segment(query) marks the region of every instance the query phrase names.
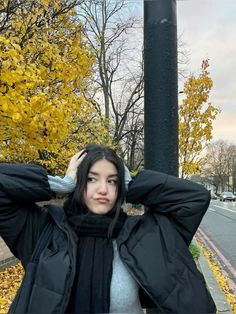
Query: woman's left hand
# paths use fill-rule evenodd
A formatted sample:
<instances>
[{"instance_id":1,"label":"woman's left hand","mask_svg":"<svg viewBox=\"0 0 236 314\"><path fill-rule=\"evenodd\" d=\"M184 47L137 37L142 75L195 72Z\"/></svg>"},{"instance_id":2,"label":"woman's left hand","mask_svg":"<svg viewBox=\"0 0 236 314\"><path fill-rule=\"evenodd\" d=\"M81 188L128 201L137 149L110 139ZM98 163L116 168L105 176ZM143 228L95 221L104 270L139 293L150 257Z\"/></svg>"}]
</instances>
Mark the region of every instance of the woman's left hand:
<instances>
[{"instance_id":1,"label":"woman's left hand","mask_svg":"<svg viewBox=\"0 0 236 314\"><path fill-rule=\"evenodd\" d=\"M85 149L77 153L72 157L70 161L66 172L66 176L71 176L76 183L76 176L78 168L82 161L86 155L87 153Z\"/></svg>"}]
</instances>

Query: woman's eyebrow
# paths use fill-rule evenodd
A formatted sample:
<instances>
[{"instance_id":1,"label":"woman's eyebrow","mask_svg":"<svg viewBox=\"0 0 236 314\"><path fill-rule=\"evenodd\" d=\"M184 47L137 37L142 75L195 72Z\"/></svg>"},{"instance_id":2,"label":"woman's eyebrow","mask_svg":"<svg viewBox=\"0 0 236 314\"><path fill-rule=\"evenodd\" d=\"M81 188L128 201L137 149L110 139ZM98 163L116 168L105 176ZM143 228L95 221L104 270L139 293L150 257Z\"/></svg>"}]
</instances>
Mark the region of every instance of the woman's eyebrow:
<instances>
[{"instance_id":1,"label":"woman's eyebrow","mask_svg":"<svg viewBox=\"0 0 236 314\"><path fill-rule=\"evenodd\" d=\"M112 174L108 176L109 178L112 177L118 177L118 174Z\"/></svg>"},{"instance_id":2,"label":"woman's eyebrow","mask_svg":"<svg viewBox=\"0 0 236 314\"><path fill-rule=\"evenodd\" d=\"M88 175L97 175L95 176L100 175L98 173L91 171L90 171L89 170Z\"/></svg>"},{"instance_id":3,"label":"woman's eyebrow","mask_svg":"<svg viewBox=\"0 0 236 314\"><path fill-rule=\"evenodd\" d=\"M98 176L101 174L93 171L89 171L88 175L93 175ZM111 177L118 177L118 174L112 174L108 175L109 179Z\"/></svg>"}]
</instances>

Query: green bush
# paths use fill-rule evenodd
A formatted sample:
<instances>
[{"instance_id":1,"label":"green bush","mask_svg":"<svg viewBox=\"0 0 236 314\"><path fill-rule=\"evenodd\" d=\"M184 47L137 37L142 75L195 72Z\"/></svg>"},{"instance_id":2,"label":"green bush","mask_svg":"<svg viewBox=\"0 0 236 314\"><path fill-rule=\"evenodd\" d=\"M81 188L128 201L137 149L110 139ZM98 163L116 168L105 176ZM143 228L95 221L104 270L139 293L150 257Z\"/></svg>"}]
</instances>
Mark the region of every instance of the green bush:
<instances>
[{"instance_id":1,"label":"green bush","mask_svg":"<svg viewBox=\"0 0 236 314\"><path fill-rule=\"evenodd\" d=\"M199 260L198 259L200 255L200 251L197 246L192 243L189 245L189 250L195 260Z\"/></svg>"}]
</instances>

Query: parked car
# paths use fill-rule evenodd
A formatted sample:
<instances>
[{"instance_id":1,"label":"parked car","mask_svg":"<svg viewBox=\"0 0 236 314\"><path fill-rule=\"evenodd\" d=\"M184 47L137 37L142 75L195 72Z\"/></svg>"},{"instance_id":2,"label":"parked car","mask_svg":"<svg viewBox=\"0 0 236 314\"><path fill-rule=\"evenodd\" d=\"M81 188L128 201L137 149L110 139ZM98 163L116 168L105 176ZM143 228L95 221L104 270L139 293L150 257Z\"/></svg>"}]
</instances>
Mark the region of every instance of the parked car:
<instances>
[{"instance_id":1,"label":"parked car","mask_svg":"<svg viewBox=\"0 0 236 314\"><path fill-rule=\"evenodd\" d=\"M211 199L216 200L217 198L217 196L212 190L210 191Z\"/></svg>"},{"instance_id":2,"label":"parked car","mask_svg":"<svg viewBox=\"0 0 236 314\"><path fill-rule=\"evenodd\" d=\"M224 201L228 200L230 201L234 201L236 200L236 196L231 192L225 191L226 192L222 192L220 196L220 201Z\"/></svg>"}]
</instances>

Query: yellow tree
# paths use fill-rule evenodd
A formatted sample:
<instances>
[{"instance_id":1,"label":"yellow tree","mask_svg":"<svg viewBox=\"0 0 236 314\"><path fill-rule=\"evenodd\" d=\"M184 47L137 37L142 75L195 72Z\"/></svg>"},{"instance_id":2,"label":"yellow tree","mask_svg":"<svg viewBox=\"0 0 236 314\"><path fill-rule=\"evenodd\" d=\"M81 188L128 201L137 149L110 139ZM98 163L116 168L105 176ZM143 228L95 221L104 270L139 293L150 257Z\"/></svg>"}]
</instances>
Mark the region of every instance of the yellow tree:
<instances>
[{"instance_id":1,"label":"yellow tree","mask_svg":"<svg viewBox=\"0 0 236 314\"><path fill-rule=\"evenodd\" d=\"M11 18L7 21L0 35L0 161L24 161L28 162L35 161L51 168L63 169L69 157L78 147L82 147L89 141L102 141L107 140L107 134L93 107L84 97L84 92L88 87L88 79L91 75L91 67L94 61L94 57L84 39L82 33L82 26L74 21L75 9L65 4L71 1L53 0L25 1L15 8Z\"/></svg>"},{"instance_id":2,"label":"yellow tree","mask_svg":"<svg viewBox=\"0 0 236 314\"><path fill-rule=\"evenodd\" d=\"M181 178L195 173L199 173L203 162L201 154L204 149L209 143L212 138L212 123L220 112L220 110L207 101L209 96L213 83L208 71L209 63L207 59L202 61L200 74L196 76L192 75L185 82L183 91L185 95L185 97L179 107L179 138L180 172Z\"/></svg>"}]
</instances>

